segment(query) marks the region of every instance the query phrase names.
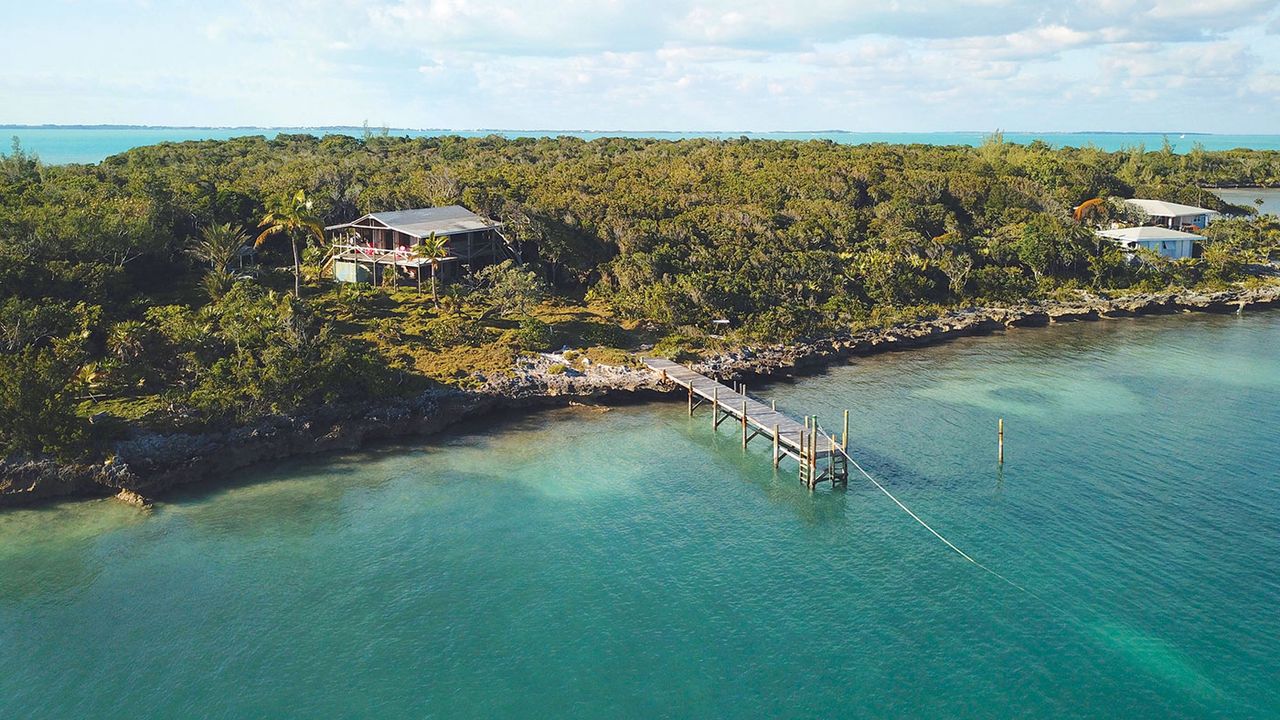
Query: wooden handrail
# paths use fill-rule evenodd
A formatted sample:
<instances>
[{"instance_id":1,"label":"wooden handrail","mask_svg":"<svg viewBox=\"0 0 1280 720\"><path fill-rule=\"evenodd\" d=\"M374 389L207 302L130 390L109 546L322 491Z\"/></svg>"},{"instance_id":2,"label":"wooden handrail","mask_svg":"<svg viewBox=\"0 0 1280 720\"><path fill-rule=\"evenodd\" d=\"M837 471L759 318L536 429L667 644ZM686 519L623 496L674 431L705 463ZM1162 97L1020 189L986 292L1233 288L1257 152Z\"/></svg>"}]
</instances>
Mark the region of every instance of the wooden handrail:
<instances>
[{"instance_id":1,"label":"wooden handrail","mask_svg":"<svg viewBox=\"0 0 1280 720\"><path fill-rule=\"evenodd\" d=\"M424 264L429 263L428 259L416 256L412 249L391 249L377 248L368 246L334 243L332 247L335 254L349 252L365 256L372 260L395 260L399 261L412 260L417 260ZM440 257L440 261L456 260L456 256Z\"/></svg>"}]
</instances>

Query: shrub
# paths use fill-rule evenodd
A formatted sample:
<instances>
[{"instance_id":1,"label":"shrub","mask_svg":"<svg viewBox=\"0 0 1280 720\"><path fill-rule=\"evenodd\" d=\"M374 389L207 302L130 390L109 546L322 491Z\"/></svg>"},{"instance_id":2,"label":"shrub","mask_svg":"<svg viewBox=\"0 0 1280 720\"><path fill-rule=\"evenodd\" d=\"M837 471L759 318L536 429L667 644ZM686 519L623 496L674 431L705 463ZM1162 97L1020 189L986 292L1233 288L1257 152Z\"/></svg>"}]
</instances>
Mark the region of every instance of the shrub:
<instances>
[{"instance_id":1,"label":"shrub","mask_svg":"<svg viewBox=\"0 0 1280 720\"><path fill-rule=\"evenodd\" d=\"M45 345L52 339L85 332L99 319L99 308L53 300L39 301L11 297L0 301L0 351L12 352L31 345Z\"/></svg>"},{"instance_id":2,"label":"shrub","mask_svg":"<svg viewBox=\"0 0 1280 720\"><path fill-rule=\"evenodd\" d=\"M521 320L516 335L517 344L523 349L531 351L546 351L553 345L555 333L549 324L535 318L530 317Z\"/></svg>"},{"instance_id":3,"label":"shrub","mask_svg":"<svg viewBox=\"0 0 1280 720\"><path fill-rule=\"evenodd\" d=\"M1017 302L1034 294L1036 286L1032 278L1017 267L989 266L980 269L974 273L974 284L976 285L978 297L988 301L1003 302Z\"/></svg>"},{"instance_id":4,"label":"shrub","mask_svg":"<svg viewBox=\"0 0 1280 720\"><path fill-rule=\"evenodd\" d=\"M484 295L492 312L505 316L515 313L524 314L528 308L540 300L545 290L544 286L535 273L507 259L507 261L486 267L475 275L484 288Z\"/></svg>"},{"instance_id":5,"label":"shrub","mask_svg":"<svg viewBox=\"0 0 1280 720\"><path fill-rule=\"evenodd\" d=\"M401 323L397 320L390 318L381 318L374 321L373 326L373 331L379 342L390 345L398 344L403 338L401 331Z\"/></svg>"},{"instance_id":6,"label":"shrub","mask_svg":"<svg viewBox=\"0 0 1280 720\"><path fill-rule=\"evenodd\" d=\"M385 298L383 293L377 292L372 286L362 283L339 283L332 296L337 309L348 317L357 317L367 312L370 307L383 307Z\"/></svg>"},{"instance_id":7,"label":"shrub","mask_svg":"<svg viewBox=\"0 0 1280 720\"><path fill-rule=\"evenodd\" d=\"M86 421L75 414L75 401L79 364L73 350L57 345L53 347L31 348L15 353L0 354L0 454L21 456L53 455L66 459L78 456L87 447L88 429Z\"/></svg>"},{"instance_id":8,"label":"shrub","mask_svg":"<svg viewBox=\"0 0 1280 720\"><path fill-rule=\"evenodd\" d=\"M628 341L627 331L615 324L599 322L594 322L586 325L581 336L584 345L595 345L615 347L626 345Z\"/></svg>"},{"instance_id":9,"label":"shrub","mask_svg":"<svg viewBox=\"0 0 1280 720\"><path fill-rule=\"evenodd\" d=\"M222 298L236 281L233 273L224 269L215 269L207 272L202 278L200 284L202 289L211 301L216 301Z\"/></svg>"},{"instance_id":10,"label":"shrub","mask_svg":"<svg viewBox=\"0 0 1280 720\"><path fill-rule=\"evenodd\" d=\"M1206 270L1205 274L1207 279L1225 283L1235 282L1241 278L1246 264L1242 257L1244 253L1239 247L1234 247L1230 244L1221 242L1211 242L1204 245L1202 256Z\"/></svg>"},{"instance_id":11,"label":"shrub","mask_svg":"<svg viewBox=\"0 0 1280 720\"><path fill-rule=\"evenodd\" d=\"M888 251L870 250L859 255L850 269L868 299L875 305L890 305L907 303L924 298L933 289L933 282L923 274L906 258Z\"/></svg>"},{"instance_id":12,"label":"shrub","mask_svg":"<svg viewBox=\"0 0 1280 720\"><path fill-rule=\"evenodd\" d=\"M429 345L437 349L451 346L464 345L478 346L489 340L489 334L477 321L461 316L450 316L430 320L425 323L423 333L424 338Z\"/></svg>"}]
</instances>

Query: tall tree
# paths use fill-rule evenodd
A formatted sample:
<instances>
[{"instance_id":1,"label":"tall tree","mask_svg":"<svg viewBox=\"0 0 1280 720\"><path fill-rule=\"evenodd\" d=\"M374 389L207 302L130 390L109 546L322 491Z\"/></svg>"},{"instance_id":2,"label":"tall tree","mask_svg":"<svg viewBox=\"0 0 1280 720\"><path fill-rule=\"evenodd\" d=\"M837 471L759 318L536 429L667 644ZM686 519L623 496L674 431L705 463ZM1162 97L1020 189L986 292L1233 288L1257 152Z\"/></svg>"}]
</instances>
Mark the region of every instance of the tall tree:
<instances>
[{"instance_id":1,"label":"tall tree","mask_svg":"<svg viewBox=\"0 0 1280 720\"><path fill-rule=\"evenodd\" d=\"M437 270L441 262L449 256L448 237L440 237L433 232L413 249L415 257L429 261L431 269L431 287L434 305L438 311L439 303L437 288Z\"/></svg>"},{"instance_id":2,"label":"tall tree","mask_svg":"<svg viewBox=\"0 0 1280 720\"><path fill-rule=\"evenodd\" d=\"M476 278L486 287L485 293L491 306L484 314L495 313L505 317L512 313L526 314L528 307L540 301L545 288L536 273L518 265L513 260L506 260L501 263L485 267L476 274Z\"/></svg>"},{"instance_id":3,"label":"tall tree","mask_svg":"<svg viewBox=\"0 0 1280 720\"><path fill-rule=\"evenodd\" d=\"M255 241L255 246L260 246L269 237L282 233L288 238L293 256L295 280L295 297L300 296L300 255L299 242L305 245L307 237L314 236L322 245L324 241L323 226L321 220L313 214L313 203L306 195L304 190L298 190L293 196L286 195L271 199L267 202L267 211L258 226L263 229Z\"/></svg>"}]
</instances>

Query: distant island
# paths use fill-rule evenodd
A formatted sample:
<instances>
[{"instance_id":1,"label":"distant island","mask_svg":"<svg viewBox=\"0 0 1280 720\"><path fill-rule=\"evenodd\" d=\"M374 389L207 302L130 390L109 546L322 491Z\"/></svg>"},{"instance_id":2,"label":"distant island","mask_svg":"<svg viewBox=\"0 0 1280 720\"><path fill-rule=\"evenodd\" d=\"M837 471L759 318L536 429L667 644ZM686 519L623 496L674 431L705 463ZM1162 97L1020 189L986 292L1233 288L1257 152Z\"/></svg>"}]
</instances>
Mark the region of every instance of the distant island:
<instances>
[{"instance_id":1,"label":"distant island","mask_svg":"<svg viewBox=\"0 0 1280 720\"><path fill-rule=\"evenodd\" d=\"M361 137L372 135L391 135L414 138L457 135L467 137L501 136L507 139L573 137L588 140L607 138L641 138L665 140L711 139L722 140L750 139L820 141L854 145L874 143L979 146L992 132L984 131L879 132L852 130L722 130L700 131L648 129L644 130L590 129L395 128L384 126L332 126L274 127L233 126L188 127L119 124L87 125L0 125L0 134L18 138L25 149L38 153L46 164L93 163L134 148L162 143L201 140L225 140L260 134L271 139L279 134L346 135ZM1196 150L1219 151L1237 149L1280 150L1280 135L1236 135L1173 131L1167 132L1013 131L999 133L1007 142L1019 144L1046 143L1053 147L1091 147L1111 152L1142 148L1169 148L1182 155Z\"/></svg>"},{"instance_id":2,"label":"distant island","mask_svg":"<svg viewBox=\"0 0 1280 720\"><path fill-rule=\"evenodd\" d=\"M421 132L446 133L459 131L543 135L558 133L600 133L642 136L653 134L706 135L848 134L881 134L916 135L991 134L991 130L972 130L901 131L889 132L832 128L818 129L724 130L719 129L681 130L646 128L445 128L422 128L358 125L323 125L307 126L285 125L175 125L153 124L45 124L0 124L0 130L29 129L48 129L91 130L95 129L196 130L283 130L294 129L333 132L371 127L396 132ZM1177 130L1150 130L1114 131L1086 130L1051 130L1047 131L1025 130L996 131L1024 135L1127 135L1212 136L1218 133Z\"/></svg>"}]
</instances>

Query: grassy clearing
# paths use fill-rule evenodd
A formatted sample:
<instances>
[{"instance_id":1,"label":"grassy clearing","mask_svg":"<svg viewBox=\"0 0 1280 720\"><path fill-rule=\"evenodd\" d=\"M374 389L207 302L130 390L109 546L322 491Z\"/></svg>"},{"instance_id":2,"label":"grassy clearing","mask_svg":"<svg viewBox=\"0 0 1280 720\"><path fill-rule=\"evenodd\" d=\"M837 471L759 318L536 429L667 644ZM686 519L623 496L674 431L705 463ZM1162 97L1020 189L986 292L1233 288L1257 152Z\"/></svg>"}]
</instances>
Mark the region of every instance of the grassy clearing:
<instances>
[{"instance_id":1,"label":"grassy clearing","mask_svg":"<svg viewBox=\"0 0 1280 720\"><path fill-rule=\"evenodd\" d=\"M511 373L520 357L531 352L574 348L595 364L626 365L635 363L633 351L645 343L653 343L655 334L634 323L618 320L607 307L574 302L560 298L549 299L529 309L527 317L501 317L483 305L443 296L439 310L429 294L399 288L389 289L334 287L310 297L323 312L329 313L342 333L368 344L391 364L436 383L470 388L489 378Z\"/></svg>"},{"instance_id":2,"label":"grassy clearing","mask_svg":"<svg viewBox=\"0 0 1280 720\"><path fill-rule=\"evenodd\" d=\"M158 394L151 395L125 396L82 401L78 406L78 413L86 418L101 413L122 421L146 423L149 418L162 416L170 404Z\"/></svg>"}]
</instances>

